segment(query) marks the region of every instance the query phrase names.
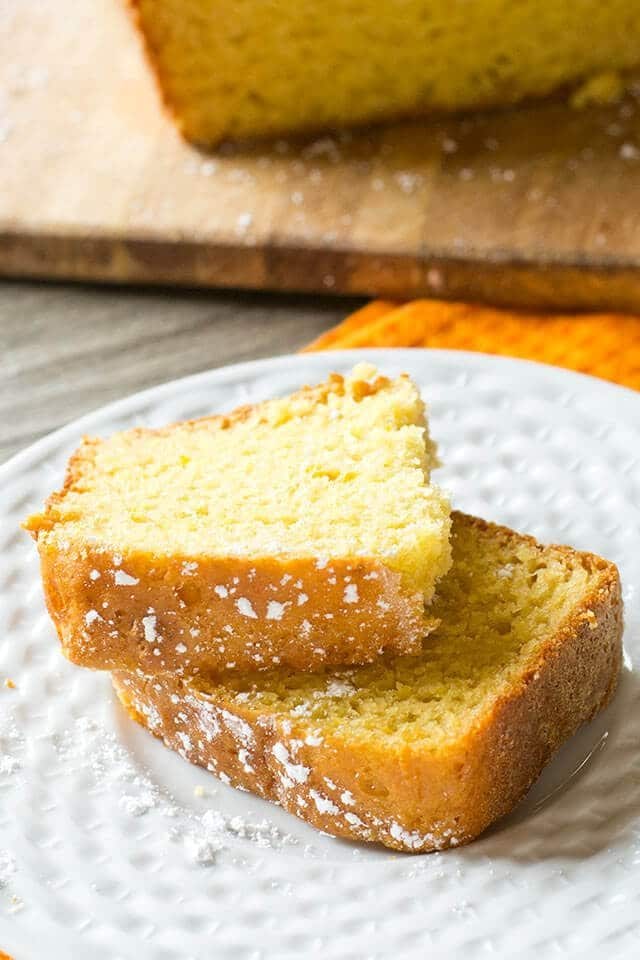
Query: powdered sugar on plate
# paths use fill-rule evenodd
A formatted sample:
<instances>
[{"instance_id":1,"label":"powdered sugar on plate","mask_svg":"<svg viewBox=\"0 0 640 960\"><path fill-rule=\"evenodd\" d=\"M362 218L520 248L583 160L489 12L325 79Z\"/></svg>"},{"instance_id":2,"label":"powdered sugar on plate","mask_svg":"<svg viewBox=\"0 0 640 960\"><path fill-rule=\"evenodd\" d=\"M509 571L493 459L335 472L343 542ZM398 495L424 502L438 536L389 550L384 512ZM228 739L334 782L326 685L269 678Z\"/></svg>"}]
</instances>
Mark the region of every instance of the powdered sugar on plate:
<instances>
[{"instance_id":1,"label":"powdered sugar on plate","mask_svg":"<svg viewBox=\"0 0 640 960\"><path fill-rule=\"evenodd\" d=\"M4 849L0 849L0 889L4 889L10 881L16 871L16 860L12 853Z\"/></svg>"},{"instance_id":2,"label":"powdered sugar on plate","mask_svg":"<svg viewBox=\"0 0 640 960\"><path fill-rule=\"evenodd\" d=\"M276 848L297 843L296 839L280 830L266 819L253 823L238 815L228 817L217 810L209 809L200 817L191 818L192 822L172 827L169 832L170 839L182 843L189 859L198 864L208 866L216 862L218 855L227 848L231 840L237 839L251 842L260 848Z\"/></svg>"},{"instance_id":3,"label":"powdered sugar on plate","mask_svg":"<svg viewBox=\"0 0 640 960\"><path fill-rule=\"evenodd\" d=\"M117 805L123 815L134 818L151 815L169 841L181 844L188 860L202 866L209 866L217 862L221 854L233 847L236 852L244 846L250 844L262 849L269 848L275 849L298 844L297 838L281 830L265 818L254 821L237 815L227 815L215 808L208 808L201 813L182 806L156 785L146 773L139 770L115 735L93 719L82 717L61 736L52 738L59 761L71 773L81 767L87 774L91 782L90 788L118 794Z\"/></svg>"},{"instance_id":4,"label":"powdered sugar on plate","mask_svg":"<svg viewBox=\"0 0 640 960\"><path fill-rule=\"evenodd\" d=\"M10 714L5 713L0 716L0 778L4 775L13 775L22 768L21 754L24 747L24 739Z\"/></svg>"}]
</instances>

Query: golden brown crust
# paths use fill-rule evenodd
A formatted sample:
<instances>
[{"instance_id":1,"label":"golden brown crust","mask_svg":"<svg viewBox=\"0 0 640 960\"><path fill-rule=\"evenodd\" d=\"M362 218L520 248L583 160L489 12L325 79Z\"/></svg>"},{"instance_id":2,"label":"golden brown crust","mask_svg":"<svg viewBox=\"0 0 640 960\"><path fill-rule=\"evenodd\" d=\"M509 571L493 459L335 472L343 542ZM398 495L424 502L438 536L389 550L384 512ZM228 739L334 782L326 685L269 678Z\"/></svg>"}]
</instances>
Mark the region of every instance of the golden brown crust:
<instances>
[{"instance_id":1,"label":"golden brown crust","mask_svg":"<svg viewBox=\"0 0 640 960\"><path fill-rule=\"evenodd\" d=\"M386 650L407 653L419 651L425 631L423 595L404 592L398 574L373 561L361 557L331 561L319 569L317 560L212 558L188 559L94 551L90 545L65 550L45 540L38 543L46 602L67 658L80 665L100 669L141 669L150 673L168 671L186 677L205 672L263 670L282 663L301 671L326 665L369 663ZM356 589L357 602L346 602L347 587ZM437 624L426 622L426 632Z\"/></svg>"},{"instance_id":2,"label":"golden brown crust","mask_svg":"<svg viewBox=\"0 0 640 960\"><path fill-rule=\"evenodd\" d=\"M215 133L210 129L191 129L186 114L172 96L170 74L166 68L163 55L154 43L151 30L145 26L141 9L141 0L122 0L140 40L162 106L182 137L187 141L204 149L217 147L223 142L251 144L287 135L300 135L311 137L333 130L339 130L344 124L310 118L304 122L263 124L259 130L235 136L222 116ZM503 86L498 92L491 93L487 91L472 104L451 108L444 105L430 105L398 108L393 106L381 108L364 117L351 119L347 125L356 127L385 125L391 122L403 122L419 120L427 116L445 116L464 110L480 110L512 106L521 102L528 103L554 96L566 98L573 89L580 87L585 79L583 75L554 85L538 94L522 94L516 97L508 95L508 88ZM623 88L635 76L634 67L619 68L617 69Z\"/></svg>"},{"instance_id":3,"label":"golden brown crust","mask_svg":"<svg viewBox=\"0 0 640 960\"><path fill-rule=\"evenodd\" d=\"M62 489L49 496L43 513L31 515L23 524L37 542L46 603L67 658L89 668L176 672L182 678L207 673L264 670L279 664L298 670L312 670L324 665L369 663L385 652L406 654L419 651L424 636L437 626L437 621L425 615L423 594L405 587L399 574L377 559L359 556L334 558L255 558L161 556L133 550L127 552L85 539L80 542L45 536L61 520L59 509L68 492L86 483L85 470L102 440L87 437L69 461ZM304 387L289 398L301 415L348 389L356 401L389 387L391 381L382 375L371 381L349 379L334 373L322 384ZM188 429L226 429L251 417L262 417L262 404L241 406L232 412L183 422ZM136 428L127 432L133 438L149 433L171 433L173 426L158 429Z\"/></svg>"},{"instance_id":4,"label":"golden brown crust","mask_svg":"<svg viewBox=\"0 0 640 960\"><path fill-rule=\"evenodd\" d=\"M375 841L399 850L427 851L468 842L515 806L562 743L607 704L615 689L621 662L622 605L617 568L601 558L561 548L569 561L583 563L595 576L590 587L555 634L542 645L536 658L463 737L432 753L407 744L401 751L350 741L346 736L321 739L312 721L298 718L293 722L224 697L219 691L212 696L170 677L152 678L134 674L114 673L114 686L129 713L186 758L272 801L326 832L349 839ZM501 527L461 518L501 538L531 541Z\"/></svg>"},{"instance_id":5,"label":"golden brown crust","mask_svg":"<svg viewBox=\"0 0 640 960\"><path fill-rule=\"evenodd\" d=\"M170 99L168 91L168 85L163 78L160 58L153 47L149 33L143 26L140 8L140 0L121 0L128 14L141 43L144 57L153 77L156 90L163 108L175 125L182 136L188 140L182 124L179 112Z\"/></svg>"}]
</instances>

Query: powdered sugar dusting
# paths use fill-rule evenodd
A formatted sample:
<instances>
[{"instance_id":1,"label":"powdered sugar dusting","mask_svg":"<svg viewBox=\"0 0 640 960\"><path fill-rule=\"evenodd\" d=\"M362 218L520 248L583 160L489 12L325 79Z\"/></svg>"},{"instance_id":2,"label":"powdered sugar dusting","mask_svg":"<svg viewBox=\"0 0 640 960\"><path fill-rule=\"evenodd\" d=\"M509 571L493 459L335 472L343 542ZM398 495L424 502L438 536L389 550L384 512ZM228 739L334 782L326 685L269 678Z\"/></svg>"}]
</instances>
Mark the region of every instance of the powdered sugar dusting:
<instances>
[{"instance_id":1,"label":"powdered sugar dusting","mask_svg":"<svg viewBox=\"0 0 640 960\"><path fill-rule=\"evenodd\" d=\"M19 755L24 748L24 739L14 722L10 717L5 715L0 720L0 775L12 775L22 768L22 761Z\"/></svg>"},{"instance_id":2,"label":"powdered sugar dusting","mask_svg":"<svg viewBox=\"0 0 640 960\"><path fill-rule=\"evenodd\" d=\"M286 611L287 604L271 600L269 600L267 606L266 620L281 620Z\"/></svg>"},{"instance_id":3,"label":"powdered sugar dusting","mask_svg":"<svg viewBox=\"0 0 640 960\"><path fill-rule=\"evenodd\" d=\"M136 817L144 815L152 809L155 804L155 798L151 792L134 796L127 794L122 796L119 801L119 805L122 810L129 815Z\"/></svg>"},{"instance_id":4,"label":"powdered sugar dusting","mask_svg":"<svg viewBox=\"0 0 640 960\"><path fill-rule=\"evenodd\" d=\"M15 857L8 851L4 849L0 849L0 889L4 889L10 881L17 870Z\"/></svg>"},{"instance_id":5,"label":"powdered sugar dusting","mask_svg":"<svg viewBox=\"0 0 640 960\"><path fill-rule=\"evenodd\" d=\"M359 595L357 585L350 582L345 588L344 593L344 599L345 603L352 604L357 603L359 599Z\"/></svg>"},{"instance_id":6,"label":"powdered sugar dusting","mask_svg":"<svg viewBox=\"0 0 640 960\"><path fill-rule=\"evenodd\" d=\"M117 586L134 586L139 584L139 579L130 575L121 569L117 569L114 574L114 581Z\"/></svg>"},{"instance_id":7,"label":"powdered sugar dusting","mask_svg":"<svg viewBox=\"0 0 640 960\"><path fill-rule=\"evenodd\" d=\"M249 818L226 814L219 810L211 808L199 813L183 807L158 788L147 775L136 767L129 754L113 734L92 720L81 718L60 738L52 737L59 759L70 771L81 768L88 772L93 784L92 789L107 793L118 793L117 805L123 817L151 817L170 841L180 843L187 859L197 865L208 866L215 864L223 852L243 841L261 848L277 848L297 844L297 839L265 819L252 822ZM15 861L9 853L0 850L0 889L8 881L15 870ZM207 718L209 733L214 734L217 721L211 716ZM193 745L187 735L182 734L184 751L190 750ZM239 720L228 713L226 720L232 722ZM243 751L247 764L248 756L246 747ZM242 733L246 740L246 730L242 729ZM228 778L219 776L224 783Z\"/></svg>"},{"instance_id":8,"label":"powdered sugar dusting","mask_svg":"<svg viewBox=\"0 0 640 960\"><path fill-rule=\"evenodd\" d=\"M308 778L310 772L309 768L301 764L296 764L291 762L289 751L283 743L277 742L272 749L272 753L275 758L282 766L287 777L294 782L300 784L304 783Z\"/></svg>"},{"instance_id":9,"label":"powdered sugar dusting","mask_svg":"<svg viewBox=\"0 0 640 960\"><path fill-rule=\"evenodd\" d=\"M208 866L215 864L221 852L227 848L230 840L236 838L249 841L260 848L279 848L297 843L291 835L285 834L265 819L252 823L245 818L237 815L229 817L216 810L209 810L186 827L182 825L171 827L170 838L175 841L182 842L188 858L197 865Z\"/></svg>"},{"instance_id":10,"label":"powdered sugar dusting","mask_svg":"<svg viewBox=\"0 0 640 960\"><path fill-rule=\"evenodd\" d=\"M237 739L248 749L252 748L255 742L253 731L250 725L241 718L223 709L220 714L225 724L232 734Z\"/></svg>"},{"instance_id":11,"label":"powdered sugar dusting","mask_svg":"<svg viewBox=\"0 0 640 960\"><path fill-rule=\"evenodd\" d=\"M238 609L239 613L248 618L253 619L258 619L257 615L250 601L245 597L240 597L235 602L236 608Z\"/></svg>"},{"instance_id":12,"label":"powdered sugar dusting","mask_svg":"<svg viewBox=\"0 0 640 960\"><path fill-rule=\"evenodd\" d=\"M319 813L324 814L330 814L334 815L340 813L339 809L331 799L319 793L314 789L309 789L309 795L314 802Z\"/></svg>"},{"instance_id":13,"label":"powdered sugar dusting","mask_svg":"<svg viewBox=\"0 0 640 960\"><path fill-rule=\"evenodd\" d=\"M209 743L218 736L221 730L216 710L213 706L192 696L187 696L184 702L189 705L197 708L197 714L200 728L205 737Z\"/></svg>"},{"instance_id":14,"label":"powdered sugar dusting","mask_svg":"<svg viewBox=\"0 0 640 960\"><path fill-rule=\"evenodd\" d=\"M340 698L349 696L353 694L355 689L352 684L348 681L337 679L331 679L327 684L326 690L323 692L318 692L316 695L320 697L325 696L335 698Z\"/></svg>"},{"instance_id":15,"label":"powdered sugar dusting","mask_svg":"<svg viewBox=\"0 0 640 960\"><path fill-rule=\"evenodd\" d=\"M155 642L157 637L156 629L157 621L155 615L148 615L142 618L142 622L144 631L144 638L149 643Z\"/></svg>"},{"instance_id":16,"label":"powdered sugar dusting","mask_svg":"<svg viewBox=\"0 0 640 960\"><path fill-rule=\"evenodd\" d=\"M209 836L190 831L182 835L184 848L190 860L197 864L204 866L212 866L216 861L217 856L225 847L224 842L220 836L216 834ZM172 836L175 838L181 837L179 831L172 831Z\"/></svg>"},{"instance_id":17,"label":"powdered sugar dusting","mask_svg":"<svg viewBox=\"0 0 640 960\"><path fill-rule=\"evenodd\" d=\"M361 828L365 827L364 822L355 814L351 812L346 812L344 815L345 820L352 826Z\"/></svg>"},{"instance_id":18,"label":"powdered sugar dusting","mask_svg":"<svg viewBox=\"0 0 640 960\"><path fill-rule=\"evenodd\" d=\"M0 775L4 774L11 775L20 769L22 765L20 760L16 757L2 753L0 756Z\"/></svg>"},{"instance_id":19,"label":"powdered sugar dusting","mask_svg":"<svg viewBox=\"0 0 640 960\"><path fill-rule=\"evenodd\" d=\"M390 835L396 840L401 843L407 848L412 849L416 849L423 845L425 838L417 832L409 832L396 822L392 821L389 828Z\"/></svg>"}]
</instances>

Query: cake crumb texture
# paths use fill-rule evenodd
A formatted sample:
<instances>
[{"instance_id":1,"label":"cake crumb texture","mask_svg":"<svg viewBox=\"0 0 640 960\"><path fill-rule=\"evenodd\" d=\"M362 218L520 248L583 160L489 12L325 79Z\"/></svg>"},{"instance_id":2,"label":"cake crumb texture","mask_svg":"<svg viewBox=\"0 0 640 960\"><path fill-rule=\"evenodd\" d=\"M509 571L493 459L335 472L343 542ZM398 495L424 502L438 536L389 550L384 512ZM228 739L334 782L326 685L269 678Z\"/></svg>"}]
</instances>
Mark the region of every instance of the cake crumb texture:
<instances>
[{"instance_id":1,"label":"cake crumb texture","mask_svg":"<svg viewBox=\"0 0 640 960\"><path fill-rule=\"evenodd\" d=\"M453 566L440 585L433 606L440 623L416 656L386 657L369 666L311 673L280 670L234 677L221 684L202 676L184 684L174 677L149 678L139 673L114 673L115 689L130 714L184 757L205 767L224 780L277 802L296 815L335 836L382 843L397 850L428 851L468 842L516 805L562 742L606 705L615 690L621 662L622 604L616 566L598 557L557 546L543 547L530 537L459 514L453 514Z\"/></svg>"},{"instance_id":2,"label":"cake crumb texture","mask_svg":"<svg viewBox=\"0 0 640 960\"><path fill-rule=\"evenodd\" d=\"M324 664L369 662L386 649L402 652L417 650L434 619L424 610L451 561L449 502L430 479L437 460L419 391L407 376L390 380L363 364L347 378L334 374L324 384L226 414L157 429L134 429L103 440L87 438L71 460L64 488L50 497L43 512L27 519L25 526L37 539L47 602L67 656L81 665L194 675L201 671L261 670L279 664L305 670Z\"/></svg>"},{"instance_id":3,"label":"cake crumb texture","mask_svg":"<svg viewBox=\"0 0 640 960\"><path fill-rule=\"evenodd\" d=\"M309 129L331 128L406 115L510 104L584 82L590 77L623 71L640 64L640 23L637 0L480 0L374 0L280 3L257 0L128 0L165 100L186 138L202 144L214 144L224 138L249 138Z\"/></svg>"}]
</instances>

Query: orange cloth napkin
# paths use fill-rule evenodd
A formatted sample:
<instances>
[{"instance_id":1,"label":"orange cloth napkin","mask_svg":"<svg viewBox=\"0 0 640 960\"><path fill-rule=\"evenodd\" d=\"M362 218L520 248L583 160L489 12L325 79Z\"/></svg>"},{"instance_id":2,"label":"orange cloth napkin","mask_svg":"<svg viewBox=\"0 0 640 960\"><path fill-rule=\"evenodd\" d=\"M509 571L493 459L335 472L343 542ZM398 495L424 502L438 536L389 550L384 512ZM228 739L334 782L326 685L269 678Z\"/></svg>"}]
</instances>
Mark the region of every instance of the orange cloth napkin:
<instances>
[{"instance_id":1,"label":"orange cloth napkin","mask_svg":"<svg viewBox=\"0 0 640 960\"><path fill-rule=\"evenodd\" d=\"M306 347L307 351L364 347L425 347L469 350L534 360L590 374L640 391L640 317L618 314L535 314L462 303L425 299L402 304L385 301L372 301Z\"/></svg>"}]
</instances>

